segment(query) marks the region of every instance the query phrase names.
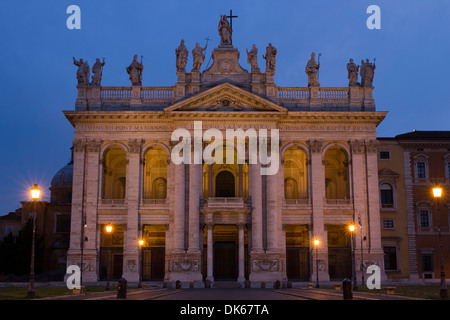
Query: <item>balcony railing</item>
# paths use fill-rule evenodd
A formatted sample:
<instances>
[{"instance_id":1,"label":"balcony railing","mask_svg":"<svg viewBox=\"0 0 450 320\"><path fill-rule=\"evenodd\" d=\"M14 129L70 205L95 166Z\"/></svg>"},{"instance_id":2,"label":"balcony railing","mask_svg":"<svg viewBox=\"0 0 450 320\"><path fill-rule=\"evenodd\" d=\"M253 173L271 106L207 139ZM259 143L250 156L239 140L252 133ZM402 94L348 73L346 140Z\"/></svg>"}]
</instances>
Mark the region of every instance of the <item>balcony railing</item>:
<instances>
[{"instance_id":1,"label":"balcony railing","mask_svg":"<svg viewBox=\"0 0 450 320\"><path fill-rule=\"evenodd\" d=\"M100 203L100 205L108 205L119 206L123 206L125 204L125 200L123 199L101 199L103 198L99 199Z\"/></svg>"},{"instance_id":2,"label":"balcony railing","mask_svg":"<svg viewBox=\"0 0 450 320\"><path fill-rule=\"evenodd\" d=\"M79 86L76 104L76 110L101 110L110 106L116 109L119 105L122 108L138 109L155 106L167 106L172 104L176 101L186 97L186 94L180 92L175 86L163 87L143 87L139 86L127 87L119 86L113 87ZM335 107L339 109L358 110L364 110L368 111L373 110L375 106L372 94L373 87L353 87L278 87L273 96L267 97L276 100L281 104L292 105L302 107L310 107L320 111L320 106Z\"/></svg>"},{"instance_id":3,"label":"balcony railing","mask_svg":"<svg viewBox=\"0 0 450 320\"><path fill-rule=\"evenodd\" d=\"M305 198L303 199L285 199L283 202L283 204L290 206L304 205L303 206L309 205L311 204L310 199Z\"/></svg>"},{"instance_id":4,"label":"balcony railing","mask_svg":"<svg viewBox=\"0 0 450 320\"><path fill-rule=\"evenodd\" d=\"M347 205L351 204L352 200L350 199L326 199L326 203L329 205Z\"/></svg>"},{"instance_id":5,"label":"balcony railing","mask_svg":"<svg viewBox=\"0 0 450 320\"><path fill-rule=\"evenodd\" d=\"M200 206L202 207L213 208L244 208L247 204L248 206L248 201L244 201L244 198L240 197L209 197L205 199L200 199Z\"/></svg>"}]
</instances>

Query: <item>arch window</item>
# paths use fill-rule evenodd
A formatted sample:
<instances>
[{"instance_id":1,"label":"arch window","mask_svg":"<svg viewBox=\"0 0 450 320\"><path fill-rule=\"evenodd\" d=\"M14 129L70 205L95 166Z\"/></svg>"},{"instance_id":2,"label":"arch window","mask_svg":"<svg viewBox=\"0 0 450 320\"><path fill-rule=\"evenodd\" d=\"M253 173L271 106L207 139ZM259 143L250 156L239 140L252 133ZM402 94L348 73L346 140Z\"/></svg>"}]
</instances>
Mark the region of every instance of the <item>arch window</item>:
<instances>
[{"instance_id":1,"label":"arch window","mask_svg":"<svg viewBox=\"0 0 450 320\"><path fill-rule=\"evenodd\" d=\"M143 199L166 199L167 195L167 154L165 150L158 146L154 146L145 153L144 160L144 169L143 176L144 174L143 185Z\"/></svg>"},{"instance_id":2,"label":"arch window","mask_svg":"<svg viewBox=\"0 0 450 320\"><path fill-rule=\"evenodd\" d=\"M290 147L284 154L284 191L285 199L308 199L308 185L307 181L308 177L307 170L307 158L306 154L303 150L298 147Z\"/></svg>"},{"instance_id":3,"label":"arch window","mask_svg":"<svg viewBox=\"0 0 450 320\"><path fill-rule=\"evenodd\" d=\"M127 163L126 152L122 148L115 146L111 147L105 152L103 160L103 187L102 191L103 199L125 199L126 183L126 167Z\"/></svg>"},{"instance_id":4,"label":"arch window","mask_svg":"<svg viewBox=\"0 0 450 320\"><path fill-rule=\"evenodd\" d=\"M327 199L350 199L349 184L349 163L347 154L344 149L338 146L331 146L325 153L325 179L326 195Z\"/></svg>"}]
</instances>

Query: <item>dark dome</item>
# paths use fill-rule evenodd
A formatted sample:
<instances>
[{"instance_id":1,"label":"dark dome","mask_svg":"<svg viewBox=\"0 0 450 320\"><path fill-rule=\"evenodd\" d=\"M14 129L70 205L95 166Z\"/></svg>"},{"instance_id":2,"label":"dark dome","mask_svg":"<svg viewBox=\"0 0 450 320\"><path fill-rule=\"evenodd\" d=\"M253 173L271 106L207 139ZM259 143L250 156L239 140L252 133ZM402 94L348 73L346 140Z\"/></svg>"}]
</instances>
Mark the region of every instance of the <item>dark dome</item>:
<instances>
[{"instance_id":1,"label":"dark dome","mask_svg":"<svg viewBox=\"0 0 450 320\"><path fill-rule=\"evenodd\" d=\"M72 187L73 175L73 162L69 163L58 171L52 179L51 184L51 189L62 187Z\"/></svg>"}]
</instances>

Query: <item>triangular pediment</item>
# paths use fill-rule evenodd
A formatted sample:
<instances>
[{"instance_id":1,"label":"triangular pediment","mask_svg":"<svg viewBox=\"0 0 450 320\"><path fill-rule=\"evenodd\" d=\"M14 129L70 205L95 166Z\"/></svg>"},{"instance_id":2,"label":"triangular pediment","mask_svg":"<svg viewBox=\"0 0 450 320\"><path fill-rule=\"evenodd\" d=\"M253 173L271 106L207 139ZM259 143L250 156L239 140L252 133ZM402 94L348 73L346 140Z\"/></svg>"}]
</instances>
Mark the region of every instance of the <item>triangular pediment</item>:
<instances>
[{"instance_id":1,"label":"triangular pediment","mask_svg":"<svg viewBox=\"0 0 450 320\"><path fill-rule=\"evenodd\" d=\"M388 168L382 168L384 169L380 169L378 174L380 175L378 176L400 176L400 174Z\"/></svg>"},{"instance_id":2,"label":"triangular pediment","mask_svg":"<svg viewBox=\"0 0 450 320\"><path fill-rule=\"evenodd\" d=\"M180 101L170 106L165 108L165 112L193 112L197 111L202 112L212 112L216 111L225 112L272 112L283 113L287 112L287 109L257 95L233 85L229 83L223 83L185 99Z\"/></svg>"}]
</instances>

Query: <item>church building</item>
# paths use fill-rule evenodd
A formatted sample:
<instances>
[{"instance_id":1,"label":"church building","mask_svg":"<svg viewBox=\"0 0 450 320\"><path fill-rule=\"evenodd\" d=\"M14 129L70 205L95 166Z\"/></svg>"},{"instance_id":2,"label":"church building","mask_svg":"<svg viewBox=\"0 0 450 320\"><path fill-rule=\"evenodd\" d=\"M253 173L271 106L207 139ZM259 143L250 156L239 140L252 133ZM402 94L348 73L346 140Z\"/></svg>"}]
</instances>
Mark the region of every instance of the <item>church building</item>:
<instances>
[{"instance_id":1,"label":"church building","mask_svg":"<svg viewBox=\"0 0 450 320\"><path fill-rule=\"evenodd\" d=\"M130 77L130 87L102 87L101 82L101 61L92 67L93 81L89 84L90 68L81 60L77 61L78 93L74 109L63 112L74 128L73 151L73 178L70 245L67 256L67 265L81 265L83 283L126 278L130 284L142 281L158 281L172 286L178 281L183 285L198 287L219 281L233 281L257 287L304 281L325 283L351 277L354 267L358 281L369 265L378 265L384 278L384 258L380 229L380 205L377 154L377 128L388 112L376 111L372 84L374 65L368 61L357 67L351 60L348 65L349 87L321 87L317 75L320 66L313 53L305 68L309 87L280 87L274 82L277 49L269 43L264 54L265 70L258 65L256 45L246 50L249 70L239 64L240 51L233 45L229 17L221 16L219 26L220 43L212 52L212 64L200 72L205 59L204 49L197 44L192 51L192 70L187 72L187 63L191 57L182 40L176 52L176 83L169 87L142 87L143 65L136 56L126 70ZM356 223L356 229L352 234L347 226Z\"/></svg>"}]
</instances>

